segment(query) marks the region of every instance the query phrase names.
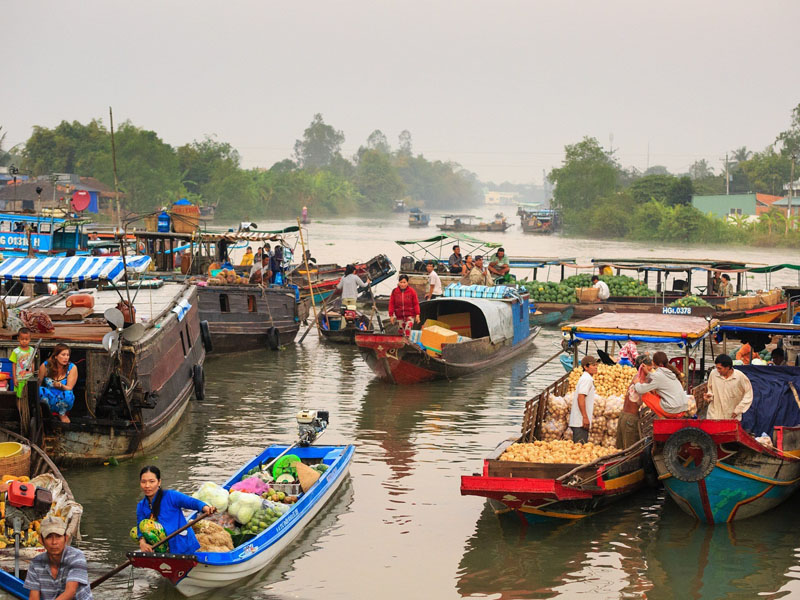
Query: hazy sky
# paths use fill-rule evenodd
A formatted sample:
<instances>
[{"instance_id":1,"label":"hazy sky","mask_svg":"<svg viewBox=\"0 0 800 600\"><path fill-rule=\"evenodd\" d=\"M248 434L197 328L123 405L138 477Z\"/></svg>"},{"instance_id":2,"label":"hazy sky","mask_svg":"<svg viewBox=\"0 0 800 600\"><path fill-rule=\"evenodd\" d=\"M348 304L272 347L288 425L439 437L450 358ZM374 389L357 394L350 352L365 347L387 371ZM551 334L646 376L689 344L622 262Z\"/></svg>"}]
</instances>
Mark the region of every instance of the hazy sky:
<instances>
[{"instance_id":1,"label":"hazy sky","mask_svg":"<svg viewBox=\"0 0 800 600\"><path fill-rule=\"evenodd\" d=\"M414 150L431 159L454 160L486 180L541 183L542 172L560 164L564 146L591 134L608 147L610 134L622 165L646 168L659 163L678 173L700 158L707 158L718 170L726 151L742 146L759 151L789 126L790 112L800 101L800 79L795 68L800 49L798 0L642 1L386 1L376 0L300 2L172 0L119 2L105 0L5 2L3 33L0 40L5 70L0 101L0 124L7 133L6 146L26 141L34 125L53 127L63 120L108 120L108 105L114 108L115 123L127 119L175 146L212 134L238 148L245 167L268 166L292 154L294 143L317 112L345 135L344 154L352 156L373 129L382 129L394 146L403 128L412 132Z\"/></svg>"}]
</instances>

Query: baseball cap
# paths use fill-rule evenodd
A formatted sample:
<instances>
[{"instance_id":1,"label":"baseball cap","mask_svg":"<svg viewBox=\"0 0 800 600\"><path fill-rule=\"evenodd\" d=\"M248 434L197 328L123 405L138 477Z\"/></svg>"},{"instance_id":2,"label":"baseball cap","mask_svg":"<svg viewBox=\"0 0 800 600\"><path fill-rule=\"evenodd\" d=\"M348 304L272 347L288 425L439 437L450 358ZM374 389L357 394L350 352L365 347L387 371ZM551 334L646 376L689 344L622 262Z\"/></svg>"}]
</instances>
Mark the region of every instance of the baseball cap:
<instances>
[{"instance_id":1,"label":"baseball cap","mask_svg":"<svg viewBox=\"0 0 800 600\"><path fill-rule=\"evenodd\" d=\"M47 538L51 534L66 535L66 524L64 520L58 517L50 516L42 519L40 527L40 532L43 538Z\"/></svg>"},{"instance_id":2,"label":"baseball cap","mask_svg":"<svg viewBox=\"0 0 800 600\"><path fill-rule=\"evenodd\" d=\"M596 364L597 363L597 359L595 357L586 355L583 359L582 359L580 363L582 367L585 367L592 364Z\"/></svg>"}]
</instances>

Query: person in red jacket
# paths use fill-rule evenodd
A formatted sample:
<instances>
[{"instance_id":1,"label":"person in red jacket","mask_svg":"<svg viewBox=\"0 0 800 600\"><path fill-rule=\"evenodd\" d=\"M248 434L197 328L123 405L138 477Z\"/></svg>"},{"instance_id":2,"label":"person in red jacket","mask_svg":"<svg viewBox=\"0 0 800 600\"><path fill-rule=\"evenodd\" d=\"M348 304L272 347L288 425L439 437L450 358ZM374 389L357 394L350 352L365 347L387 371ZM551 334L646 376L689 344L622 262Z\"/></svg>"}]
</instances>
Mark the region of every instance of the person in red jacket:
<instances>
[{"instance_id":1,"label":"person in red jacket","mask_svg":"<svg viewBox=\"0 0 800 600\"><path fill-rule=\"evenodd\" d=\"M408 337L414 323L420 323L420 310L418 297L414 289L409 286L407 275L400 275L398 279L398 286L392 291L389 303L389 315L392 323L399 321L401 332Z\"/></svg>"}]
</instances>

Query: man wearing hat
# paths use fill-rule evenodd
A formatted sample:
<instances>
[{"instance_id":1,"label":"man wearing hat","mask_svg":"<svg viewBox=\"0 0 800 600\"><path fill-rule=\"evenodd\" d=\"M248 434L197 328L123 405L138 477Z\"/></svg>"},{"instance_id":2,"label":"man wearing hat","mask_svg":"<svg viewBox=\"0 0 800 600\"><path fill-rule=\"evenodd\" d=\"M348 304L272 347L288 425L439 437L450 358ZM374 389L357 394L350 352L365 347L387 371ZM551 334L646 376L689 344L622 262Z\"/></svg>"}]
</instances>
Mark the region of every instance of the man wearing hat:
<instances>
[{"instance_id":1,"label":"man wearing hat","mask_svg":"<svg viewBox=\"0 0 800 600\"><path fill-rule=\"evenodd\" d=\"M38 555L31 561L25 581L24 588L30 591L30 600L72 600L86 600L92 598L88 577L86 558L81 551L66 544L66 523L60 517L50 516L42 519L39 535L46 552Z\"/></svg>"},{"instance_id":2,"label":"man wearing hat","mask_svg":"<svg viewBox=\"0 0 800 600\"><path fill-rule=\"evenodd\" d=\"M568 424L573 433L573 441L579 443L588 442L595 396L595 388L593 377L597 372L598 366L596 358L586 355L580 362L584 370L577 384L573 400Z\"/></svg>"}]
</instances>

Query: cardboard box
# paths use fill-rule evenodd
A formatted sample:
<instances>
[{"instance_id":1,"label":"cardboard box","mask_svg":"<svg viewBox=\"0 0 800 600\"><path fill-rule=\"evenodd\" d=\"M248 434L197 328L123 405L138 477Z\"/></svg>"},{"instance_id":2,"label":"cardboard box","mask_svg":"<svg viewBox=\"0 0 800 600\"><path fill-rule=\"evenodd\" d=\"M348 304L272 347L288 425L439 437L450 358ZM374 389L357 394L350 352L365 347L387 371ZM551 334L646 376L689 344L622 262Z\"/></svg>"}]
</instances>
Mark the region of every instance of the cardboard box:
<instances>
[{"instance_id":1,"label":"cardboard box","mask_svg":"<svg viewBox=\"0 0 800 600\"><path fill-rule=\"evenodd\" d=\"M594 302L598 300L599 288L590 287L588 288L575 288L577 299L580 302Z\"/></svg>"},{"instance_id":2,"label":"cardboard box","mask_svg":"<svg viewBox=\"0 0 800 600\"><path fill-rule=\"evenodd\" d=\"M442 323L449 329L456 332L463 337L472 337L470 315L466 313L455 313L447 315L440 315L437 320Z\"/></svg>"},{"instance_id":3,"label":"cardboard box","mask_svg":"<svg viewBox=\"0 0 800 600\"><path fill-rule=\"evenodd\" d=\"M458 338L458 333L438 326L431 326L423 329L420 336L420 343L425 347L428 354L435 357L441 356L442 345L448 343L456 343Z\"/></svg>"}]
</instances>

